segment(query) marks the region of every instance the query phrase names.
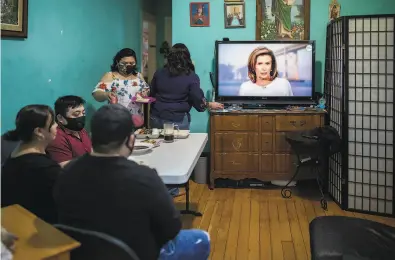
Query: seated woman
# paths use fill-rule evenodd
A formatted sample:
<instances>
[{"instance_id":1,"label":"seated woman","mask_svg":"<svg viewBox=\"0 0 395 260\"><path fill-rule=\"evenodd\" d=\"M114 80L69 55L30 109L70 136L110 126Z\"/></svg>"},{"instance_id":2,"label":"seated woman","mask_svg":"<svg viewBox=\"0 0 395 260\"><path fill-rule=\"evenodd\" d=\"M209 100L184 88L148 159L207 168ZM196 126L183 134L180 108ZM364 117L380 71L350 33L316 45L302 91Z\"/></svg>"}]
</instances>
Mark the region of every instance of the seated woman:
<instances>
[{"instance_id":1,"label":"seated woman","mask_svg":"<svg viewBox=\"0 0 395 260\"><path fill-rule=\"evenodd\" d=\"M1 199L2 207L14 204L19 204L45 221L52 223L57 223L57 215L52 193L53 186L58 176L61 172L61 168L59 164L52 160L46 155L45 151L47 147L56 137L57 129L53 110L48 106L44 105L28 105L19 111L16 118L16 129L8 132L4 135L4 140L21 141L5 162L2 167L1 182L2 195Z\"/></svg>"},{"instance_id":2,"label":"seated woman","mask_svg":"<svg viewBox=\"0 0 395 260\"><path fill-rule=\"evenodd\" d=\"M191 120L190 111L193 106L198 112L204 112L206 108L215 109L223 109L223 104L215 102L207 102L201 89L199 76L195 72L195 68L192 62L189 50L185 45L180 43L174 45L171 49L167 58L167 63L165 67L155 72L151 84L151 96L156 98L156 102L151 105L151 116L150 121L152 128L163 128L163 123L173 123L177 124L180 130L189 130Z\"/></svg>"},{"instance_id":3,"label":"seated woman","mask_svg":"<svg viewBox=\"0 0 395 260\"><path fill-rule=\"evenodd\" d=\"M137 59L136 54L132 49L124 48L117 53L113 59L113 63L111 66L111 71L104 74L104 75L93 91L92 94L96 101L102 102L107 101L114 104L114 98L120 104L129 109L132 115L136 127L142 126L144 122L143 117L142 104L136 103L136 99L140 99L149 96L149 87L142 77L142 74L137 71Z\"/></svg>"}]
</instances>

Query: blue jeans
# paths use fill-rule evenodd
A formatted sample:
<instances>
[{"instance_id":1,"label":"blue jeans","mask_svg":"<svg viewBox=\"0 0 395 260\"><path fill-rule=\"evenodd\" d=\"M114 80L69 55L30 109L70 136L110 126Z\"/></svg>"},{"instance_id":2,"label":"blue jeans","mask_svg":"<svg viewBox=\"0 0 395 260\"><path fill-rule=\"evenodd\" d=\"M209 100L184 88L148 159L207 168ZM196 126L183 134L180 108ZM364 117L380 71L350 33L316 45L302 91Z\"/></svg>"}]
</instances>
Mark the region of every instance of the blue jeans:
<instances>
[{"instance_id":1,"label":"blue jeans","mask_svg":"<svg viewBox=\"0 0 395 260\"><path fill-rule=\"evenodd\" d=\"M179 130L189 130L190 128L190 122L188 121L188 117L186 113L182 121L178 121L166 120L153 116L150 117L150 127L153 128L163 129L163 124L166 123L173 123L178 126Z\"/></svg>"},{"instance_id":2,"label":"blue jeans","mask_svg":"<svg viewBox=\"0 0 395 260\"><path fill-rule=\"evenodd\" d=\"M207 260L209 256L210 252L210 239L209 235L206 231L197 229L190 229L188 230L181 230L177 236L173 240L169 241L166 245L161 248L159 259L157 260L185 260L183 259L192 260Z\"/></svg>"},{"instance_id":3,"label":"blue jeans","mask_svg":"<svg viewBox=\"0 0 395 260\"><path fill-rule=\"evenodd\" d=\"M179 193L179 188L168 188L168 190L171 196L174 197L178 195Z\"/></svg>"}]
</instances>

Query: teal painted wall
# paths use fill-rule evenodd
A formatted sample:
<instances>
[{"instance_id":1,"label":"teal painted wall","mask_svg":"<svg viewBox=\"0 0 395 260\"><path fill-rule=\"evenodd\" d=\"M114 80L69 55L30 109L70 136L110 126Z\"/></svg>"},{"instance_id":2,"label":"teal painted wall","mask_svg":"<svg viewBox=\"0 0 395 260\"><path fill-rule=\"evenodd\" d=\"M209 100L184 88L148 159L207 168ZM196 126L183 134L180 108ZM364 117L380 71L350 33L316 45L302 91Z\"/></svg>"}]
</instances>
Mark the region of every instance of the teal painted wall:
<instances>
[{"instance_id":1,"label":"teal painted wall","mask_svg":"<svg viewBox=\"0 0 395 260\"><path fill-rule=\"evenodd\" d=\"M119 0L115 1L101 0L35 0L29 1L28 32L28 38L24 40L6 39L1 39L1 133L14 128L14 122L16 114L21 107L28 104L37 103L52 105L59 96L70 94L79 95L87 100L88 118L93 110L101 104L93 100L91 92L104 72L109 71L109 67L116 52L122 48L127 47L134 49L137 53L141 53L141 11L140 0Z\"/></svg>"},{"instance_id":2,"label":"teal painted wall","mask_svg":"<svg viewBox=\"0 0 395 260\"><path fill-rule=\"evenodd\" d=\"M193 1L177 0L173 0L172 5L172 36L173 44L180 42L186 44L190 50L192 58L195 64L196 71L200 78L201 82L201 87L204 91L207 97L209 96L207 92L210 92L212 87L209 76L209 72L213 71L214 45L216 40L220 40L225 37L235 40L253 40L255 36L255 0L245 0L246 8L246 28L238 29L224 29L224 1L213 0L204 2L210 2L210 27L190 27L189 10L189 4ZM198 113L193 108L192 113L191 132L208 132L208 112Z\"/></svg>"},{"instance_id":3,"label":"teal painted wall","mask_svg":"<svg viewBox=\"0 0 395 260\"><path fill-rule=\"evenodd\" d=\"M212 87L209 78L209 72L213 71L214 45L215 41L227 37L231 40L255 40L256 0L245 0L246 8L246 28L242 29L224 29L224 1L210 0L211 13L210 16L210 27L197 28L189 26L189 4L193 1L177 0L173 0L172 6L173 18L173 43L182 42L186 44L191 52L192 58L195 62L197 74L200 76L202 89L206 92L210 91ZM323 76L324 68L326 27L328 20L328 11L330 0L311 0L311 16L310 39L316 40L316 91L322 91L323 87ZM380 0L376 1L366 0L339 0L341 7L341 15L382 14L395 13L395 0ZM192 115L191 132L206 132L208 128L208 114L193 111Z\"/></svg>"}]
</instances>

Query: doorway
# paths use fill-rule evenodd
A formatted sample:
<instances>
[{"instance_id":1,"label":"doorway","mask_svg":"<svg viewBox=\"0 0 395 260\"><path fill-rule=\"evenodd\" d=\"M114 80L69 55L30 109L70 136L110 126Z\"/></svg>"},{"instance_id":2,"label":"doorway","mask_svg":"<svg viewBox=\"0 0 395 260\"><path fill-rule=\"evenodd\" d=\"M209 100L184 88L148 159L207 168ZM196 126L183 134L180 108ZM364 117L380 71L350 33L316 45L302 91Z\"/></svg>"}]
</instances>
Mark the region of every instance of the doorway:
<instances>
[{"instance_id":1,"label":"doorway","mask_svg":"<svg viewBox=\"0 0 395 260\"><path fill-rule=\"evenodd\" d=\"M143 76L147 84L151 80L156 70L156 19L152 14L144 13L143 16L143 27L142 31L143 35L142 40L142 69Z\"/></svg>"},{"instance_id":2,"label":"doorway","mask_svg":"<svg viewBox=\"0 0 395 260\"><path fill-rule=\"evenodd\" d=\"M165 27L164 29L165 33L164 38L165 36L165 41L167 41L170 47L171 45L172 47L172 17L165 17Z\"/></svg>"}]
</instances>

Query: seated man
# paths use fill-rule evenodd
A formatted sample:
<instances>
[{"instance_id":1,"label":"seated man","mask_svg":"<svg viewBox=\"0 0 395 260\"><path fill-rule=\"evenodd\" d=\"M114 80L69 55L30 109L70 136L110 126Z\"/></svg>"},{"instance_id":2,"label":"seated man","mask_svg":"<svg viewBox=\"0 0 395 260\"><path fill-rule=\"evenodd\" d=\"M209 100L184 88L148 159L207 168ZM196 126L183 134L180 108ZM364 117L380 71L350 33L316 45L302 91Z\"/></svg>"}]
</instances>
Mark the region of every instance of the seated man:
<instances>
[{"instance_id":1,"label":"seated man","mask_svg":"<svg viewBox=\"0 0 395 260\"><path fill-rule=\"evenodd\" d=\"M87 132L84 128L85 124L85 110L84 106L85 102L81 97L69 95L61 97L55 102L55 111L56 121L58 124L57 134L55 139L47 148L47 152L52 159L57 162L63 167L72 159L83 155L86 153L90 153L92 149L90 138Z\"/></svg>"},{"instance_id":2,"label":"seated man","mask_svg":"<svg viewBox=\"0 0 395 260\"><path fill-rule=\"evenodd\" d=\"M165 260L178 259L198 260L208 258L210 249L209 237L207 232L200 230L181 230L181 224L180 213L176 208L164 184L155 170L127 159L133 151L135 139L134 133L135 129L129 110L121 105L116 104L102 106L92 117L91 128L93 152L70 162L64 169L64 173L59 177L54 189L54 198L57 205L60 223L79 228L106 233L121 240L134 250L140 259L149 260L161 259Z\"/></svg>"}]
</instances>

